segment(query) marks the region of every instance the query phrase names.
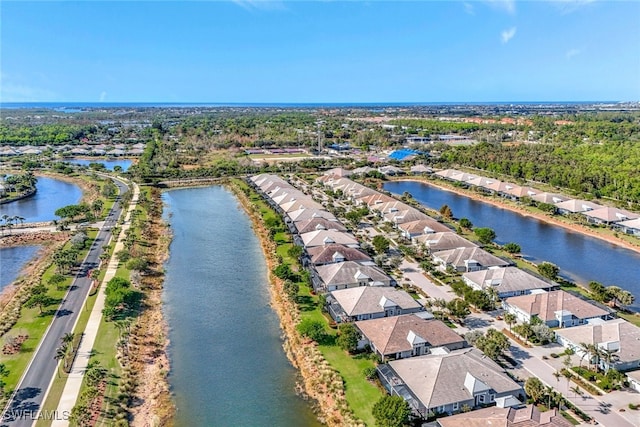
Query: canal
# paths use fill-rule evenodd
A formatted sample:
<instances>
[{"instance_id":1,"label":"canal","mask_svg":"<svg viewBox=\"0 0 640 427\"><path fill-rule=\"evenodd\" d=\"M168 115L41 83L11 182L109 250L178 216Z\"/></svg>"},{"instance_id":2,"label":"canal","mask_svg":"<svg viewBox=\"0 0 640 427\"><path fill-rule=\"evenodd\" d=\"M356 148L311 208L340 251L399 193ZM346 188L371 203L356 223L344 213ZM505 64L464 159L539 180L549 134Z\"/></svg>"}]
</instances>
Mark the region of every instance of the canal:
<instances>
[{"instance_id":1,"label":"canal","mask_svg":"<svg viewBox=\"0 0 640 427\"><path fill-rule=\"evenodd\" d=\"M536 262L549 261L559 266L562 275L579 283L585 284L591 281L598 281L607 286L616 285L631 292L636 300L632 308L640 311L640 254L593 237L587 236L526 216L422 183L413 181L395 181L384 184L384 189L398 195L408 192L420 203L430 208L438 210L442 205L447 204L456 218L467 217L476 227L488 227L493 229L497 234L496 242L502 244L509 242L514 242L519 244L526 259Z\"/></svg>"},{"instance_id":2,"label":"canal","mask_svg":"<svg viewBox=\"0 0 640 427\"><path fill-rule=\"evenodd\" d=\"M266 262L250 221L232 194L221 186L202 188L178 189L164 193L165 213L173 234L169 258L165 266L164 309L169 328L171 370L169 379L178 410L176 420L177 426L319 426L309 405L295 394L296 372L284 355L278 317L271 307Z\"/></svg>"}]
</instances>

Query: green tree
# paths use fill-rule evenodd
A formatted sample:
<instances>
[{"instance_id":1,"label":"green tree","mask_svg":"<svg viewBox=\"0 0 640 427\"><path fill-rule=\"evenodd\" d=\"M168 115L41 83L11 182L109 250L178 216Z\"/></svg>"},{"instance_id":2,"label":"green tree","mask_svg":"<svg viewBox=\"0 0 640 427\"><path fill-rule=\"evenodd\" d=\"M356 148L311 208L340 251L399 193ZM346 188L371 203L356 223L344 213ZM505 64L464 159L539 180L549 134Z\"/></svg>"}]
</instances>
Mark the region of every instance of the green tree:
<instances>
[{"instance_id":1,"label":"green tree","mask_svg":"<svg viewBox=\"0 0 640 427\"><path fill-rule=\"evenodd\" d=\"M383 427L402 427L408 423L411 410L407 402L401 396L387 396L382 397L379 401L374 404L372 411L373 416L376 421L376 426Z\"/></svg>"},{"instance_id":2,"label":"green tree","mask_svg":"<svg viewBox=\"0 0 640 427\"><path fill-rule=\"evenodd\" d=\"M524 387L525 391L530 398L535 402L540 402L544 398L545 394L545 388L542 382L536 377L531 377L526 380Z\"/></svg>"},{"instance_id":3,"label":"green tree","mask_svg":"<svg viewBox=\"0 0 640 427\"><path fill-rule=\"evenodd\" d=\"M482 244L489 244L495 239L496 235L495 231L493 229L486 227L482 227L480 228L476 228L474 229L474 233Z\"/></svg>"},{"instance_id":4,"label":"green tree","mask_svg":"<svg viewBox=\"0 0 640 427\"><path fill-rule=\"evenodd\" d=\"M319 342L323 340L326 335L323 323L319 321L308 318L301 320L301 322L295 327L301 335L310 339L314 341Z\"/></svg>"},{"instance_id":5,"label":"green tree","mask_svg":"<svg viewBox=\"0 0 640 427\"><path fill-rule=\"evenodd\" d=\"M547 278L552 280L556 280L559 273L559 267L552 263L546 261L538 264L537 268L540 275Z\"/></svg>"},{"instance_id":6,"label":"green tree","mask_svg":"<svg viewBox=\"0 0 640 427\"><path fill-rule=\"evenodd\" d=\"M503 247L505 251L511 254L517 254L521 252L521 246L516 243L510 242L506 244Z\"/></svg>"},{"instance_id":7,"label":"green tree","mask_svg":"<svg viewBox=\"0 0 640 427\"><path fill-rule=\"evenodd\" d=\"M390 243L390 242L387 238L382 235L377 235L372 239L372 243L377 253L380 254L387 253L385 252L389 249Z\"/></svg>"},{"instance_id":8,"label":"green tree","mask_svg":"<svg viewBox=\"0 0 640 427\"><path fill-rule=\"evenodd\" d=\"M507 312L504 314L504 318L505 324L506 322L509 327L509 331L511 332L512 325L516 323L517 318L516 317L513 313Z\"/></svg>"},{"instance_id":9,"label":"green tree","mask_svg":"<svg viewBox=\"0 0 640 427\"><path fill-rule=\"evenodd\" d=\"M351 323L341 323L338 328L339 334L337 339L337 343L339 347L351 353L356 350L360 335L357 330L355 326Z\"/></svg>"},{"instance_id":10,"label":"green tree","mask_svg":"<svg viewBox=\"0 0 640 427\"><path fill-rule=\"evenodd\" d=\"M600 283L596 281L591 281L588 285L593 297L597 301L605 303L609 301L610 297L606 287Z\"/></svg>"},{"instance_id":11,"label":"green tree","mask_svg":"<svg viewBox=\"0 0 640 427\"><path fill-rule=\"evenodd\" d=\"M441 206L441 207L439 210L440 213L444 218L451 219L453 218L453 213L449 206L445 204L446 205Z\"/></svg>"},{"instance_id":12,"label":"green tree","mask_svg":"<svg viewBox=\"0 0 640 427\"><path fill-rule=\"evenodd\" d=\"M495 360L507 350L510 346L508 338L502 333L493 328L490 328L485 335L477 339L475 345L479 349L487 356L493 360Z\"/></svg>"},{"instance_id":13,"label":"green tree","mask_svg":"<svg viewBox=\"0 0 640 427\"><path fill-rule=\"evenodd\" d=\"M467 229L472 229L473 227L473 225L471 221L467 218L464 217L460 219L459 222L460 227Z\"/></svg>"},{"instance_id":14,"label":"green tree","mask_svg":"<svg viewBox=\"0 0 640 427\"><path fill-rule=\"evenodd\" d=\"M292 245L288 250L287 252L290 257L294 259L299 259L302 255L304 251L302 247L297 245Z\"/></svg>"},{"instance_id":15,"label":"green tree","mask_svg":"<svg viewBox=\"0 0 640 427\"><path fill-rule=\"evenodd\" d=\"M47 307L53 304L56 301L45 293L35 293L26 301L25 306L28 308L32 308L37 306L41 315L43 312L43 308Z\"/></svg>"},{"instance_id":16,"label":"green tree","mask_svg":"<svg viewBox=\"0 0 640 427\"><path fill-rule=\"evenodd\" d=\"M61 290L62 288L63 283L65 282L67 278L63 275L58 273L55 273L49 278L48 283L49 285L54 286L55 286L57 290Z\"/></svg>"},{"instance_id":17,"label":"green tree","mask_svg":"<svg viewBox=\"0 0 640 427\"><path fill-rule=\"evenodd\" d=\"M102 211L104 204L103 200L101 199L97 199L92 203L92 207L91 207L97 217L99 217Z\"/></svg>"},{"instance_id":18,"label":"green tree","mask_svg":"<svg viewBox=\"0 0 640 427\"><path fill-rule=\"evenodd\" d=\"M129 270L142 271L146 271L148 268L149 264L147 260L147 259L140 257L130 259L127 263L125 267Z\"/></svg>"},{"instance_id":19,"label":"green tree","mask_svg":"<svg viewBox=\"0 0 640 427\"><path fill-rule=\"evenodd\" d=\"M102 186L101 193L104 197L113 197L117 194L118 190L116 185L113 182L109 181Z\"/></svg>"},{"instance_id":20,"label":"green tree","mask_svg":"<svg viewBox=\"0 0 640 427\"><path fill-rule=\"evenodd\" d=\"M459 320L462 319L470 314L469 305L467 302L460 298L455 298L447 303L446 306L447 309L451 315Z\"/></svg>"}]
</instances>

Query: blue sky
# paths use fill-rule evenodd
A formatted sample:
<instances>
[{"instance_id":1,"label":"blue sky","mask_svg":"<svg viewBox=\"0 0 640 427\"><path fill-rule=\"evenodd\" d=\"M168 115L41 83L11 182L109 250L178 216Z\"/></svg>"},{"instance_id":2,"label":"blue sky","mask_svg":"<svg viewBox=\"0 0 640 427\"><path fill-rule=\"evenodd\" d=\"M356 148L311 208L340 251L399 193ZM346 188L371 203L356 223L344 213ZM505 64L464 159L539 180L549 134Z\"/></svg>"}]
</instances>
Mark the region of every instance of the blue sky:
<instances>
[{"instance_id":1,"label":"blue sky","mask_svg":"<svg viewBox=\"0 0 640 427\"><path fill-rule=\"evenodd\" d=\"M0 4L0 102L440 102L587 101L640 101L640 1L557 0L549 1L410 1L406 2L362 1L240 1L36 2L3 0Z\"/></svg>"}]
</instances>

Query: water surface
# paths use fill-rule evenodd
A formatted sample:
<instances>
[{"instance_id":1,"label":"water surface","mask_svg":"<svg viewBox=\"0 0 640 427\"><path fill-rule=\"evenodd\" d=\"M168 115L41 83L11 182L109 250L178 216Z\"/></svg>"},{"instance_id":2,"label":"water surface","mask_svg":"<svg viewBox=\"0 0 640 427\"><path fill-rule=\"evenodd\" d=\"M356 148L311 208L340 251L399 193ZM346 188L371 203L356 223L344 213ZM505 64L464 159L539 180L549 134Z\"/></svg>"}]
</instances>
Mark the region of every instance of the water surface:
<instances>
[{"instance_id":1,"label":"water surface","mask_svg":"<svg viewBox=\"0 0 640 427\"><path fill-rule=\"evenodd\" d=\"M34 258L41 246L33 245L35 246L21 246L0 248L0 291L17 279L25 265Z\"/></svg>"},{"instance_id":2,"label":"water surface","mask_svg":"<svg viewBox=\"0 0 640 427\"><path fill-rule=\"evenodd\" d=\"M77 185L53 178L38 176L36 195L20 200L0 205L0 216L6 214L11 217L14 216L19 216L25 219L25 222L37 222L50 221L59 218L54 215L54 212L61 207L73 204L77 204L80 200L82 195L82 190Z\"/></svg>"},{"instance_id":3,"label":"water surface","mask_svg":"<svg viewBox=\"0 0 640 427\"><path fill-rule=\"evenodd\" d=\"M113 171L115 166L120 166L123 171L127 171L132 164L132 160L128 159L99 159L65 159L64 162L77 165L84 166L88 166L92 163L100 163L105 165L106 170Z\"/></svg>"},{"instance_id":4,"label":"water surface","mask_svg":"<svg viewBox=\"0 0 640 427\"><path fill-rule=\"evenodd\" d=\"M259 242L251 227L250 221L231 193L221 187L176 189L164 193L165 211L173 232L170 255L165 267L164 308L169 326L169 353L172 369L169 379L178 409L176 421L177 426L319 426L309 406L295 394L296 371L289 363L283 351L278 317L269 305L267 269Z\"/></svg>"},{"instance_id":5,"label":"water surface","mask_svg":"<svg viewBox=\"0 0 640 427\"><path fill-rule=\"evenodd\" d=\"M606 285L617 285L633 293L637 300L632 307L636 310L640 309L640 254L613 244L498 207L422 183L413 181L398 181L385 183L383 188L397 195L407 191L418 201L424 205L437 210L444 204L448 204L456 218L466 217L477 227L489 227L495 230L497 243L517 242L522 248L522 252L526 258L535 262L548 261L560 266L561 275L583 284L596 280Z\"/></svg>"}]
</instances>

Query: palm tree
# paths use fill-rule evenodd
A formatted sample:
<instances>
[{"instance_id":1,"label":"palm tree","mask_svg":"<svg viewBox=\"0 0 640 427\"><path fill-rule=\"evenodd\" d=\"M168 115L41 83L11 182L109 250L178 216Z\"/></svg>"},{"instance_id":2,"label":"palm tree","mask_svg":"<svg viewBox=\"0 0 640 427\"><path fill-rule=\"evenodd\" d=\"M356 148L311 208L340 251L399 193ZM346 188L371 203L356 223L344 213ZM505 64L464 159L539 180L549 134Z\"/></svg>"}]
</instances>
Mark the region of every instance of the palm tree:
<instances>
[{"instance_id":1,"label":"palm tree","mask_svg":"<svg viewBox=\"0 0 640 427\"><path fill-rule=\"evenodd\" d=\"M579 366L581 367L581 363L586 357L589 363L590 364L591 359L590 355L591 349L591 345L583 342L582 341L579 345L581 353L582 353Z\"/></svg>"},{"instance_id":2,"label":"palm tree","mask_svg":"<svg viewBox=\"0 0 640 427\"><path fill-rule=\"evenodd\" d=\"M67 348L65 344L62 345L56 349L56 352L54 356L54 359L58 361L63 360L65 360L64 367L62 368L66 370L66 359L65 361L66 356ZM58 370L58 377L60 377L59 368Z\"/></svg>"},{"instance_id":3,"label":"palm tree","mask_svg":"<svg viewBox=\"0 0 640 427\"><path fill-rule=\"evenodd\" d=\"M516 323L516 316L512 313L507 312L507 313L504 314L504 319L505 323L507 323L509 327L509 331L511 334L511 331L512 325Z\"/></svg>"},{"instance_id":4,"label":"palm tree","mask_svg":"<svg viewBox=\"0 0 640 427\"><path fill-rule=\"evenodd\" d=\"M74 333L70 332L69 333L65 333L61 338L62 345L63 344L68 345L72 343L74 339Z\"/></svg>"},{"instance_id":5,"label":"palm tree","mask_svg":"<svg viewBox=\"0 0 640 427\"><path fill-rule=\"evenodd\" d=\"M606 366L606 370L608 370L612 368L611 366L611 362L614 361L614 362L619 360L619 355L617 354L617 350L602 349L601 352L602 357L605 359L607 365Z\"/></svg>"},{"instance_id":6,"label":"palm tree","mask_svg":"<svg viewBox=\"0 0 640 427\"><path fill-rule=\"evenodd\" d=\"M574 392L576 396L581 396L583 393L579 386L576 385L576 386L569 388L571 389L569 390Z\"/></svg>"}]
</instances>

